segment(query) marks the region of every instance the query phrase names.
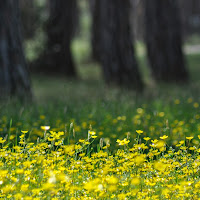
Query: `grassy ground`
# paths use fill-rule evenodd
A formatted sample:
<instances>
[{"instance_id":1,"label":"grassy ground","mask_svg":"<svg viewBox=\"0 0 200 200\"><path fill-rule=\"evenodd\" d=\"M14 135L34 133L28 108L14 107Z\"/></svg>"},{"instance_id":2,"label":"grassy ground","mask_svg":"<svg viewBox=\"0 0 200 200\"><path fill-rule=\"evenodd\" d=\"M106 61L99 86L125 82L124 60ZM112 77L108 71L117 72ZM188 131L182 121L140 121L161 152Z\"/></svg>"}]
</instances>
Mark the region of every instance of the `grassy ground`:
<instances>
[{"instance_id":1,"label":"grassy ground","mask_svg":"<svg viewBox=\"0 0 200 200\"><path fill-rule=\"evenodd\" d=\"M138 58L146 85L146 88L143 94L137 94L133 91L129 91L125 89L113 87L108 87L105 85L101 75L101 71L98 65L93 63L81 65L78 63L79 80L68 80L63 77L57 77L33 76L32 79L34 95L34 101L31 105L23 106L16 103L8 102L1 105L0 122L2 127L0 130L4 137L10 130L10 121L12 118L12 125L11 132L15 133L23 129L30 130L32 140L36 140L41 133L40 125L50 125L53 130L64 130L73 122L76 135L75 141L86 136L88 128L92 127L99 135L99 140L101 137L109 139L111 143L116 144L116 138L123 139L129 131L131 134L131 138L134 139L136 135L135 130L140 129L144 130L144 136L156 137L165 134L169 135L168 139L171 144L176 143L177 139L184 139L186 135L197 135L200 130L199 95L200 88L199 85L199 67L200 55L187 55L187 61L189 68L191 80L190 84L180 85L158 85L151 80L144 56L140 55ZM68 136L73 140L73 136Z\"/></svg>"}]
</instances>

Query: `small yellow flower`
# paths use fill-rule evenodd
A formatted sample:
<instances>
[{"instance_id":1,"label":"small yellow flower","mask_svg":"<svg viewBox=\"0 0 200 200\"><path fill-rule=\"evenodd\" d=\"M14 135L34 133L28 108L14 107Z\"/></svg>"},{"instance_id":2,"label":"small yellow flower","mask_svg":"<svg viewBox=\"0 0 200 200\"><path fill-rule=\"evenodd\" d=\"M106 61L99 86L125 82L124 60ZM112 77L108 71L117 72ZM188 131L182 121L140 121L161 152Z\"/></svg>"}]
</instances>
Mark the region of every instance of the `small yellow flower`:
<instances>
[{"instance_id":1,"label":"small yellow flower","mask_svg":"<svg viewBox=\"0 0 200 200\"><path fill-rule=\"evenodd\" d=\"M143 131L141 130L136 130L136 131L139 135L143 133Z\"/></svg>"},{"instance_id":2,"label":"small yellow flower","mask_svg":"<svg viewBox=\"0 0 200 200\"><path fill-rule=\"evenodd\" d=\"M98 133L100 137L101 136L104 134L104 133L102 131Z\"/></svg>"},{"instance_id":3,"label":"small yellow flower","mask_svg":"<svg viewBox=\"0 0 200 200\"><path fill-rule=\"evenodd\" d=\"M131 184L132 185L139 185L140 183L140 179L138 177L134 177L133 179L132 177Z\"/></svg>"},{"instance_id":4,"label":"small yellow flower","mask_svg":"<svg viewBox=\"0 0 200 200\"><path fill-rule=\"evenodd\" d=\"M23 174L24 172L24 170L22 169L16 169L16 174Z\"/></svg>"},{"instance_id":5,"label":"small yellow flower","mask_svg":"<svg viewBox=\"0 0 200 200\"><path fill-rule=\"evenodd\" d=\"M21 190L24 192L28 191L29 184L25 184L21 185Z\"/></svg>"},{"instance_id":6,"label":"small yellow flower","mask_svg":"<svg viewBox=\"0 0 200 200\"><path fill-rule=\"evenodd\" d=\"M2 144L7 140L3 140L3 138L1 137L0 138L0 144Z\"/></svg>"},{"instance_id":7,"label":"small yellow flower","mask_svg":"<svg viewBox=\"0 0 200 200\"><path fill-rule=\"evenodd\" d=\"M83 143L86 145L89 145L91 143L87 141Z\"/></svg>"},{"instance_id":8,"label":"small yellow flower","mask_svg":"<svg viewBox=\"0 0 200 200\"><path fill-rule=\"evenodd\" d=\"M165 113L163 112L161 112L157 115L159 115L159 117L164 117Z\"/></svg>"},{"instance_id":9,"label":"small yellow flower","mask_svg":"<svg viewBox=\"0 0 200 200\"><path fill-rule=\"evenodd\" d=\"M180 100L178 99L177 99L173 102L178 105L179 103L180 105Z\"/></svg>"},{"instance_id":10,"label":"small yellow flower","mask_svg":"<svg viewBox=\"0 0 200 200\"><path fill-rule=\"evenodd\" d=\"M191 140L195 137L191 136L190 137L186 137L186 139Z\"/></svg>"},{"instance_id":11,"label":"small yellow flower","mask_svg":"<svg viewBox=\"0 0 200 200\"><path fill-rule=\"evenodd\" d=\"M25 134L29 131L20 131L24 134Z\"/></svg>"},{"instance_id":12,"label":"small yellow flower","mask_svg":"<svg viewBox=\"0 0 200 200\"><path fill-rule=\"evenodd\" d=\"M15 135L11 135L10 137L10 141L11 140L15 138Z\"/></svg>"},{"instance_id":13,"label":"small yellow flower","mask_svg":"<svg viewBox=\"0 0 200 200\"><path fill-rule=\"evenodd\" d=\"M126 138L123 140L119 140L118 138L116 142L121 146L121 145L125 145L129 143L130 141L131 140L127 140Z\"/></svg>"},{"instance_id":14,"label":"small yellow flower","mask_svg":"<svg viewBox=\"0 0 200 200\"><path fill-rule=\"evenodd\" d=\"M91 135L95 135L97 133L94 131L90 131L89 129L88 133Z\"/></svg>"},{"instance_id":15,"label":"small yellow flower","mask_svg":"<svg viewBox=\"0 0 200 200\"><path fill-rule=\"evenodd\" d=\"M46 117L44 115L40 115L40 119L44 120Z\"/></svg>"},{"instance_id":16,"label":"small yellow flower","mask_svg":"<svg viewBox=\"0 0 200 200\"><path fill-rule=\"evenodd\" d=\"M192 103L193 99L192 98L188 98L187 101L188 103Z\"/></svg>"},{"instance_id":17,"label":"small yellow flower","mask_svg":"<svg viewBox=\"0 0 200 200\"><path fill-rule=\"evenodd\" d=\"M164 135L159 138L164 140L168 138L168 136L166 135Z\"/></svg>"},{"instance_id":18,"label":"small yellow flower","mask_svg":"<svg viewBox=\"0 0 200 200\"><path fill-rule=\"evenodd\" d=\"M151 142L155 144L156 143L159 141L156 139L155 140L151 140Z\"/></svg>"},{"instance_id":19,"label":"small yellow flower","mask_svg":"<svg viewBox=\"0 0 200 200\"><path fill-rule=\"evenodd\" d=\"M40 127L41 129L46 131L50 129L50 126L42 126Z\"/></svg>"},{"instance_id":20,"label":"small yellow flower","mask_svg":"<svg viewBox=\"0 0 200 200\"><path fill-rule=\"evenodd\" d=\"M80 144L81 143L84 143L85 140L83 139L79 139Z\"/></svg>"},{"instance_id":21,"label":"small yellow flower","mask_svg":"<svg viewBox=\"0 0 200 200\"><path fill-rule=\"evenodd\" d=\"M196 102L193 104L194 108L198 108L199 106L200 105Z\"/></svg>"},{"instance_id":22,"label":"small yellow flower","mask_svg":"<svg viewBox=\"0 0 200 200\"><path fill-rule=\"evenodd\" d=\"M148 137L144 137L143 139L146 141L150 140L152 138Z\"/></svg>"},{"instance_id":23,"label":"small yellow flower","mask_svg":"<svg viewBox=\"0 0 200 200\"><path fill-rule=\"evenodd\" d=\"M162 172L164 172L167 166L167 165L160 161L156 161L154 164L154 168L159 171Z\"/></svg>"}]
</instances>

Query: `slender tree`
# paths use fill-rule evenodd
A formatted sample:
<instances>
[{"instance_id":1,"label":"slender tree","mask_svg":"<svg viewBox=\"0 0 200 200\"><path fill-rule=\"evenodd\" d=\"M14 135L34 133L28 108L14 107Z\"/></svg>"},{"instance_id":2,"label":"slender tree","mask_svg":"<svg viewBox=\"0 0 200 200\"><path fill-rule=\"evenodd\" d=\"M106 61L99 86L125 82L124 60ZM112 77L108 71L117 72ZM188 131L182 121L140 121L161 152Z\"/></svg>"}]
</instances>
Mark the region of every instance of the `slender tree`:
<instances>
[{"instance_id":1,"label":"slender tree","mask_svg":"<svg viewBox=\"0 0 200 200\"><path fill-rule=\"evenodd\" d=\"M0 98L3 98L7 96L18 96L23 99L27 98L31 98L32 94L31 89L30 79L27 66L25 62L24 54L22 46L22 40L20 20L19 13L19 9L18 0L0 0Z\"/></svg>"},{"instance_id":2,"label":"slender tree","mask_svg":"<svg viewBox=\"0 0 200 200\"><path fill-rule=\"evenodd\" d=\"M47 23L46 29L47 37L47 43L44 51L36 63L38 70L39 71L47 73L51 73L55 74L56 73L65 75L69 77L76 77L76 72L75 67L70 47L74 29L75 19L76 21L77 4L76 0L49 0L49 19Z\"/></svg>"},{"instance_id":3,"label":"slender tree","mask_svg":"<svg viewBox=\"0 0 200 200\"><path fill-rule=\"evenodd\" d=\"M101 14L100 15L101 19L100 20L100 28L98 28L100 35L99 50L100 48L100 61L103 67L104 76L107 83L113 83L124 86L141 90L143 87L143 83L141 79L136 60L134 55L133 40L131 32L129 17L130 11L130 0L121 1L123 0L99 0L100 6L100 10Z\"/></svg>"},{"instance_id":4,"label":"slender tree","mask_svg":"<svg viewBox=\"0 0 200 200\"><path fill-rule=\"evenodd\" d=\"M188 80L188 73L185 66L183 52L182 47L181 23L177 1L178 0L145 0L145 17L146 21L145 25L146 29L146 39L147 51L150 64L154 78L158 81L173 82L184 82Z\"/></svg>"}]
</instances>

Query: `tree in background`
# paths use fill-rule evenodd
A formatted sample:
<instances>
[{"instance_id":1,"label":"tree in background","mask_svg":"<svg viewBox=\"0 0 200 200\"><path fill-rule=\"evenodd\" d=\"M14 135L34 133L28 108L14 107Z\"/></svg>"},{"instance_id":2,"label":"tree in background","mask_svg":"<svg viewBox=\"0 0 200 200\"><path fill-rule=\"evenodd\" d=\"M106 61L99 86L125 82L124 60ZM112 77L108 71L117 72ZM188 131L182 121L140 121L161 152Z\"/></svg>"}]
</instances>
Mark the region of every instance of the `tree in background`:
<instances>
[{"instance_id":1,"label":"tree in background","mask_svg":"<svg viewBox=\"0 0 200 200\"><path fill-rule=\"evenodd\" d=\"M76 77L76 72L75 67L70 47L75 25L77 9L77 4L76 0L70 1L72 0L49 0L49 17L46 28L47 39L47 43L43 53L39 58L36 63L37 71L44 72L48 74L54 73L65 75L69 77Z\"/></svg>"},{"instance_id":2,"label":"tree in background","mask_svg":"<svg viewBox=\"0 0 200 200\"><path fill-rule=\"evenodd\" d=\"M178 0L181 12L182 21L183 27L183 31L185 38L192 35L193 34L199 34L200 32L200 1L198 0L189 0L191 1L185 0Z\"/></svg>"},{"instance_id":3,"label":"tree in background","mask_svg":"<svg viewBox=\"0 0 200 200\"><path fill-rule=\"evenodd\" d=\"M100 62L103 68L104 76L107 83L113 83L124 86L141 90L143 88L143 84L139 73L137 63L134 54L133 41L131 31L129 18L130 10L130 1L128 0L124 1L120 0L102 0L97 2L100 9L100 21L96 24L99 26L96 31L99 31L98 47L100 56Z\"/></svg>"},{"instance_id":4,"label":"tree in background","mask_svg":"<svg viewBox=\"0 0 200 200\"><path fill-rule=\"evenodd\" d=\"M22 20L21 19L22 27L22 32L24 39L24 40L33 38L38 25L39 17L38 10L36 8L35 4L33 0L19 0L19 4L20 12Z\"/></svg>"},{"instance_id":5,"label":"tree in background","mask_svg":"<svg viewBox=\"0 0 200 200\"><path fill-rule=\"evenodd\" d=\"M21 24L19 16L19 4L18 0L0 0L0 98L4 98L6 96L17 96L22 99L31 98L32 96L31 88L30 79L27 66L25 62L24 54L22 46Z\"/></svg>"},{"instance_id":6,"label":"tree in background","mask_svg":"<svg viewBox=\"0 0 200 200\"><path fill-rule=\"evenodd\" d=\"M181 20L180 19L178 5L176 0L145 0L145 17L146 21L145 25L146 31L146 38L147 52L150 64L154 78L158 81L175 82L183 82L188 80L188 73L185 66L183 53L182 50Z\"/></svg>"},{"instance_id":7,"label":"tree in background","mask_svg":"<svg viewBox=\"0 0 200 200\"><path fill-rule=\"evenodd\" d=\"M91 40L92 54L92 58L97 61L100 61L100 47L101 29L101 22L102 16L100 15L104 13L100 10L105 8L101 8L102 3L98 0L90 0L90 7L92 15L92 21L91 36Z\"/></svg>"}]
</instances>

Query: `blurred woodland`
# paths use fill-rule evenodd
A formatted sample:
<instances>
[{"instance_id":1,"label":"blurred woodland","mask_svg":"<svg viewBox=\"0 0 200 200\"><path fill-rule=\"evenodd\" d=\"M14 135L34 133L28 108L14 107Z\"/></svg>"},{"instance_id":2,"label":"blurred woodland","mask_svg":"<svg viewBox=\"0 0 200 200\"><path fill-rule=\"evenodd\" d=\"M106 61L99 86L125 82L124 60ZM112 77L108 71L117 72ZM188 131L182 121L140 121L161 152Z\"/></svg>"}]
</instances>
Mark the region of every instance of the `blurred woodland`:
<instances>
[{"instance_id":1,"label":"blurred woodland","mask_svg":"<svg viewBox=\"0 0 200 200\"><path fill-rule=\"evenodd\" d=\"M198 48L200 28L200 2L197 0L167 0L163 1L159 0L129 0L125 1L119 0L72 0L28 0L0 0L0 95L2 99L8 96L17 96L22 99L26 98L31 99L34 93L31 83L31 77L43 74L47 76L63 77L67 79L77 79L81 77L79 68L85 65L98 66L104 80L107 85L115 85L137 91L142 92L148 84L145 80L143 73L138 60L138 46L147 56L147 63L152 79L157 83L162 82L176 84L186 84L191 81L189 69L185 57L183 46L186 42Z\"/></svg>"}]
</instances>

